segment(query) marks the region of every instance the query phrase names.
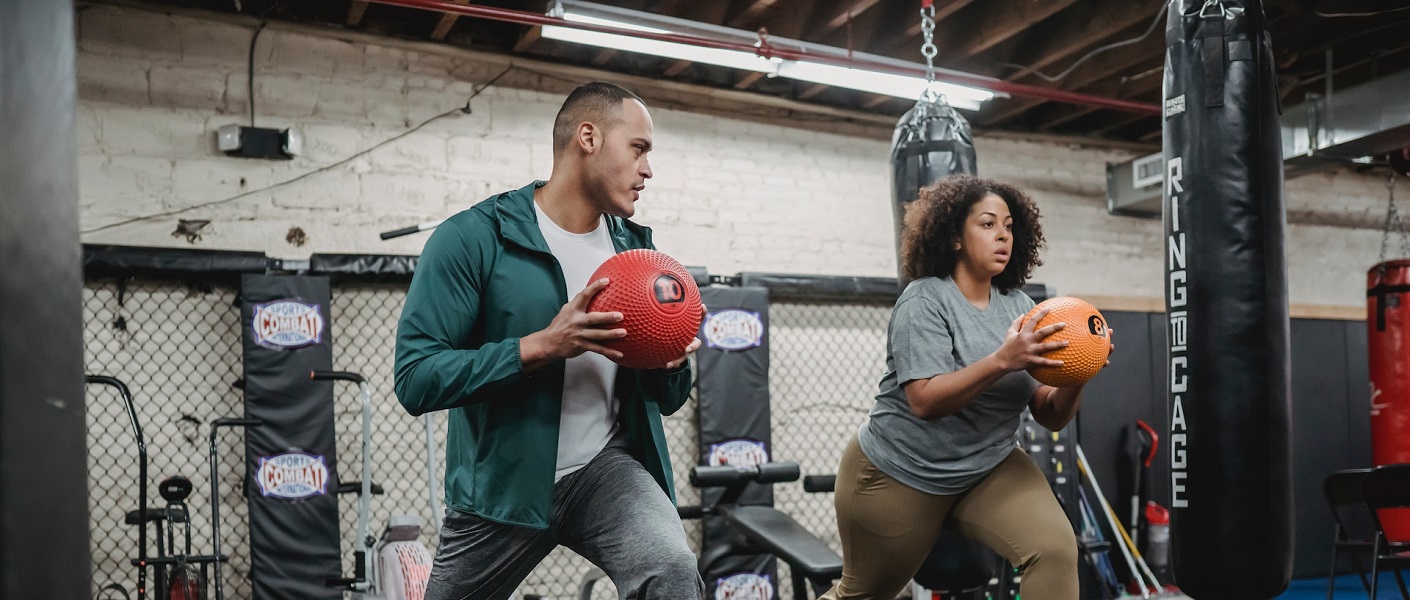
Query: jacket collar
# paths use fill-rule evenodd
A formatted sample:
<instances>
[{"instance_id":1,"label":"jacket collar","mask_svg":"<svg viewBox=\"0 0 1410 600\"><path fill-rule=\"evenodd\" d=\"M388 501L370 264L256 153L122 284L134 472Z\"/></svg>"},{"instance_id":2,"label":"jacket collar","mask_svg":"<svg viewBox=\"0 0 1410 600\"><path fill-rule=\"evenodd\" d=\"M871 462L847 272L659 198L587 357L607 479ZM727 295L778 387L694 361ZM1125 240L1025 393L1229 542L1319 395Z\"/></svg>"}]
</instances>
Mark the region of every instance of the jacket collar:
<instances>
[{"instance_id":1,"label":"jacket collar","mask_svg":"<svg viewBox=\"0 0 1410 600\"><path fill-rule=\"evenodd\" d=\"M504 239L528 249L552 254L540 230L534 205L534 191L547 182L538 180L522 188L502 194L494 202L494 216L498 223L500 234ZM618 251L646 246L648 241L643 227L619 217L609 215L606 219L609 235Z\"/></svg>"}]
</instances>

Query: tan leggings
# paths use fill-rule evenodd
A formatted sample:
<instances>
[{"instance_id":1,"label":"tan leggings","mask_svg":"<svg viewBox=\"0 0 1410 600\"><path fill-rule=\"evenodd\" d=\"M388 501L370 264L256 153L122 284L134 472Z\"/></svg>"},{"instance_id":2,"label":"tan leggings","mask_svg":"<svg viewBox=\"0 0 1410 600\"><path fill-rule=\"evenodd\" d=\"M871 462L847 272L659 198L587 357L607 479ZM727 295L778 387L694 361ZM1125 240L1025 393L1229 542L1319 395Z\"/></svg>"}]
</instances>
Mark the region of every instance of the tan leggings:
<instances>
[{"instance_id":1,"label":"tan leggings","mask_svg":"<svg viewBox=\"0 0 1410 600\"><path fill-rule=\"evenodd\" d=\"M841 581L819 600L892 600L905 588L935 543L948 517L950 526L964 536L989 547L1022 570L1020 593L1024 600L1077 600L1079 593L1077 565L1078 551L1074 532L1043 475L1025 452L1017 448L974 487L958 495L934 495L921 492L884 474L867 459L854 436L846 448L838 472L835 499L839 532L843 549L844 567Z\"/></svg>"}]
</instances>

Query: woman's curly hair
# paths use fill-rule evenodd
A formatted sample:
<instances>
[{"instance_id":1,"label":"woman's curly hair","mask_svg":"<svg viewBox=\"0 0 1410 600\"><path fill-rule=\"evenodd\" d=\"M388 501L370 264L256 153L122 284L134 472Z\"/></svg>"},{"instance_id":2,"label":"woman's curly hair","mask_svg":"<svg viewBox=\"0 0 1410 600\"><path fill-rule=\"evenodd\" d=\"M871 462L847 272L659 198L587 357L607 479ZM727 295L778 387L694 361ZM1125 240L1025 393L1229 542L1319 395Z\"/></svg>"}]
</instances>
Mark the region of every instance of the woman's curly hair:
<instances>
[{"instance_id":1,"label":"woman's curly hair","mask_svg":"<svg viewBox=\"0 0 1410 600\"><path fill-rule=\"evenodd\" d=\"M908 205L904 219L901 253L902 269L907 278L913 280L929 276L949 277L955 269L959 253L955 248L962 238L966 220L973 205L991 193L1003 199L1013 216L1013 247L1010 260L1002 273L993 278L992 284L1003 292L1021 287L1041 261L1039 251L1045 244L1040 222L1040 213L1032 199L1014 186L968 175L953 175L920 190L919 198Z\"/></svg>"}]
</instances>

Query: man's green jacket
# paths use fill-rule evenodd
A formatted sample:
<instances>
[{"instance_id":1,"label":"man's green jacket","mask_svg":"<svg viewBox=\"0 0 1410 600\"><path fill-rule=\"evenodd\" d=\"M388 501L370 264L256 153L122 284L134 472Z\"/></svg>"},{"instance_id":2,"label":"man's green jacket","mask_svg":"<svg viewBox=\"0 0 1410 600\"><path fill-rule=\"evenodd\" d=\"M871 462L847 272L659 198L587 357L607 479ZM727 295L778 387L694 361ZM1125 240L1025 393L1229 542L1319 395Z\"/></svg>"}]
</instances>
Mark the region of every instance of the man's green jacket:
<instances>
[{"instance_id":1,"label":"man's green jacket","mask_svg":"<svg viewBox=\"0 0 1410 600\"><path fill-rule=\"evenodd\" d=\"M494 196L444 221L429 239L418 262L397 330L394 390L405 409L413 415L449 408L445 492L447 506L499 522L541 529L548 527L555 472L565 363L557 361L528 374L524 371L519 350L520 338L545 328L568 300L560 264L550 252L537 223L533 195L542 182ZM685 404L691 383L688 365L672 371L619 368L614 394L620 401L619 420L634 455L674 501L673 479L662 420ZM616 251L652 247L650 229L611 215L605 219Z\"/></svg>"}]
</instances>

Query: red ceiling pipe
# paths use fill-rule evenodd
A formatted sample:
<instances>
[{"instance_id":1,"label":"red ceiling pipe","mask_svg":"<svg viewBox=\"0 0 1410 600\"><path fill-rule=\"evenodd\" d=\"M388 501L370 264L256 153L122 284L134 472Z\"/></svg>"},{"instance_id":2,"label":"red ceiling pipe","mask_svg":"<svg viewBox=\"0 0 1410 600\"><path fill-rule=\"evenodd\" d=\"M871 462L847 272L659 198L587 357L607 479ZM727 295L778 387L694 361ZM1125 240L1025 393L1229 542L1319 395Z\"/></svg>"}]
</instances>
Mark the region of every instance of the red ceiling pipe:
<instances>
[{"instance_id":1,"label":"red ceiling pipe","mask_svg":"<svg viewBox=\"0 0 1410 600\"><path fill-rule=\"evenodd\" d=\"M720 40L685 34L644 32L600 25L568 21L542 14L478 5L463 5L444 0L369 0L374 3L414 8L462 16L529 25L551 25L712 48L747 52L780 59L817 62L852 68L920 77L926 76L924 67L899 67L895 65L846 57L807 53L783 48ZM937 68L935 72L935 80L1020 96L1134 113L1157 115L1161 112L1159 105L1014 83L983 76Z\"/></svg>"}]
</instances>

